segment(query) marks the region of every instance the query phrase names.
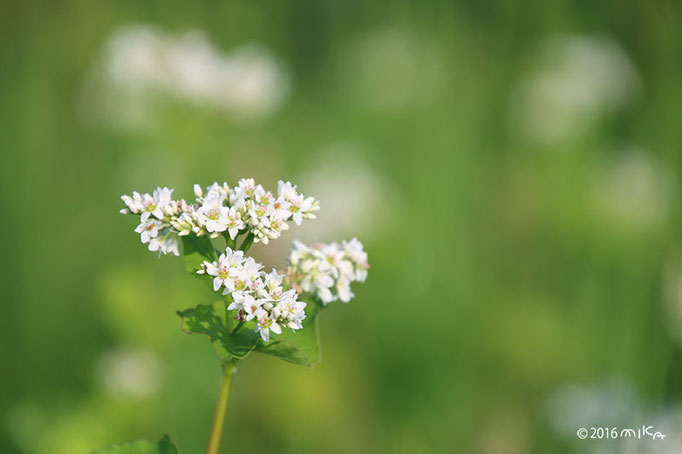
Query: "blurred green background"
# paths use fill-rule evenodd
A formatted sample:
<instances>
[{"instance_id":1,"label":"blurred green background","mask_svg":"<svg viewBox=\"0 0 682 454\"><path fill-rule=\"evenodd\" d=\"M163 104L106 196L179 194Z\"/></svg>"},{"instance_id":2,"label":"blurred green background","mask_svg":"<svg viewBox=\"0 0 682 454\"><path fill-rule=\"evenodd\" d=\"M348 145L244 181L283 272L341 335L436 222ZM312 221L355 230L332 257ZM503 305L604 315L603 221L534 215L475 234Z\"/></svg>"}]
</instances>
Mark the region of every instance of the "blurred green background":
<instances>
[{"instance_id":1,"label":"blurred green background","mask_svg":"<svg viewBox=\"0 0 682 454\"><path fill-rule=\"evenodd\" d=\"M192 198L191 185L250 177L272 189L280 177L321 199L321 218L252 253L269 266L281 266L293 238L328 241L358 237L366 245L372 269L350 304L333 304L322 318L323 363L309 370L256 354L243 363L234 381L222 452L309 453L545 453L676 452L682 444L682 250L679 207L682 133L682 4L674 1L631 2L511 1L276 2L11 2L0 17L0 191L2 206L2 328L0 332L0 453L82 454L107 443L169 434L185 454L204 451L219 383L218 361L206 339L181 333L175 312L212 297L184 272L179 257L157 257L138 242L134 219L118 215L121 194L170 185L178 197ZM634 427L651 424L667 435L666 441L578 440L579 426Z\"/></svg>"}]
</instances>

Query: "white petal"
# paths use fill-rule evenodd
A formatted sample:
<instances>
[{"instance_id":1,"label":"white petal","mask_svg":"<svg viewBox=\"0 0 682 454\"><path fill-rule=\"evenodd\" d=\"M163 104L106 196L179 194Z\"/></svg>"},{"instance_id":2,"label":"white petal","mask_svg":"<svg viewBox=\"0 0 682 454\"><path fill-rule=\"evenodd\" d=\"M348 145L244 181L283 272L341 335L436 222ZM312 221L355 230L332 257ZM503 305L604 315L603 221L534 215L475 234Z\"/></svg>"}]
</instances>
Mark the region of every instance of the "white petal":
<instances>
[{"instance_id":1,"label":"white petal","mask_svg":"<svg viewBox=\"0 0 682 454\"><path fill-rule=\"evenodd\" d=\"M156 217L161 220L163 220L165 216L161 208L159 207L158 207L151 213Z\"/></svg>"}]
</instances>

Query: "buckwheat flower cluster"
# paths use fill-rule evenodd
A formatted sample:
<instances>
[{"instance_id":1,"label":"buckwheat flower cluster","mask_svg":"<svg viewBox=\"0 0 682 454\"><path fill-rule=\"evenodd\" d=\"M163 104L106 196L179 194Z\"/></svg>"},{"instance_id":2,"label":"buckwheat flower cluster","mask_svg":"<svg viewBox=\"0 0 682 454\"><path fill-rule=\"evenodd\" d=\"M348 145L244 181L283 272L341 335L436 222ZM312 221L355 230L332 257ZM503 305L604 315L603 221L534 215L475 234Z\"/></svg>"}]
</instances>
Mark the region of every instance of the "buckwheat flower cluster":
<instances>
[{"instance_id":1,"label":"buckwheat flower cluster","mask_svg":"<svg viewBox=\"0 0 682 454\"><path fill-rule=\"evenodd\" d=\"M306 303L297 300L298 294L295 289L284 290L282 277L275 269L270 273L262 272L263 266L250 257L246 257L242 251L227 247L224 253L214 262L204 261L202 267L197 273L202 274L207 274L213 277L213 287L217 292L223 287L223 295L230 295L232 300L227 309L228 311L237 310L235 319L244 322L256 319L257 323L255 330L266 343L269 339L271 332L281 335L282 327L288 327L294 331L302 328L302 322L306 316L304 310Z\"/></svg>"},{"instance_id":2,"label":"buckwheat flower cluster","mask_svg":"<svg viewBox=\"0 0 682 454\"><path fill-rule=\"evenodd\" d=\"M171 199L173 189L157 187L152 194L133 192L132 196L125 195L121 197L127 207L119 211L124 214L136 214L140 216L140 224L136 227L135 232L140 234L142 243L147 244L150 251L158 251L158 253L179 255L178 246L178 232L171 226L171 221L177 214L179 210L179 203Z\"/></svg>"},{"instance_id":3,"label":"buckwheat flower cluster","mask_svg":"<svg viewBox=\"0 0 682 454\"><path fill-rule=\"evenodd\" d=\"M255 237L254 241L266 244L272 239L278 238L282 232L289 229L287 222L290 218L299 226L303 219L315 219L315 212L319 210L319 202L312 197L307 197L296 191L296 186L288 182L279 181L278 185L277 198L270 192L265 190L260 184L256 185L253 179L240 179L237 186L230 190L228 196L230 205L234 207Z\"/></svg>"},{"instance_id":4,"label":"buckwheat flower cluster","mask_svg":"<svg viewBox=\"0 0 682 454\"><path fill-rule=\"evenodd\" d=\"M288 257L287 279L291 286L302 292L315 294L325 305L333 301L349 302L354 296L349 285L353 282L364 282L367 276L369 265L366 253L361 242L354 238L350 241L336 242L327 244L317 243L308 246L299 241L294 241L293 247Z\"/></svg>"},{"instance_id":5,"label":"buckwheat flower cluster","mask_svg":"<svg viewBox=\"0 0 682 454\"><path fill-rule=\"evenodd\" d=\"M178 255L178 237L193 234L199 236L208 235L211 239L223 235L231 240L244 233L253 234L253 241L266 244L271 240L280 237L282 232L289 228L287 222L290 218L299 226L303 219L315 219L315 213L319 208L319 202L296 191L296 186L280 180L276 197L252 179L240 179L237 186L231 188L225 183L221 184L215 183L204 190L198 185L194 184L195 203L191 204L182 199L176 201L172 199L173 190L164 187L155 189L152 194L133 192L132 196L125 195L121 197L126 206L120 213L140 215L140 223L135 231L140 234L142 243L148 244L149 250Z\"/></svg>"}]
</instances>

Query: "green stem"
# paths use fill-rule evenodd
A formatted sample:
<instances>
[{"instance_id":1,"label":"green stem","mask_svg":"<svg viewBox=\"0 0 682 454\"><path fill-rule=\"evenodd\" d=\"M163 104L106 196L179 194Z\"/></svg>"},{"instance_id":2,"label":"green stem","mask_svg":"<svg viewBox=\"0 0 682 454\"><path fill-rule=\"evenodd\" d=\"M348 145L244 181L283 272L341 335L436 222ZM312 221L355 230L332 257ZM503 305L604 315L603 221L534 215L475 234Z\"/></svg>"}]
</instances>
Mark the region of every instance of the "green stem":
<instances>
[{"instance_id":1,"label":"green stem","mask_svg":"<svg viewBox=\"0 0 682 454\"><path fill-rule=\"evenodd\" d=\"M231 317L228 309L229 305L233 302L233 299L232 294L228 294L226 298L225 305L225 326L228 331L231 324L230 319Z\"/></svg>"},{"instance_id":2,"label":"green stem","mask_svg":"<svg viewBox=\"0 0 682 454\"><path fill-rule=\"evenodd\" d=\"M219 452L220 444L231 385L232 379L235 370L236 362L227 362L222 365L223 372L220 390L216 407L213 423L210 434L209 442L207 450L207 454L218 454Z\"/></svg>"},{"instance_id":3,"label":"green stem","mask_svg":"<svg viewBox=\"0 0 682 454\"><path fill-rule=\"evenodd\" d=\"M228 231L224 231L224 237L226 241L226 247L230 247L232 250L236 250L237 242L238 234L233 240L230 236Z\"/></svg>"},{"instance_id":4,"label":"green stem","mask_svg":"<svg viewBox=\"0 0 682 454\"><path fill-rule=\"evenodd\" d=\"M249 233L246 237L242 242L240 246L240 250L241 250L245 253L247 252L253 243L255 238L253 234L254 233Z\"/></svg>"},{"instance_id":5,"label":"green stem","mask_svg":"<svg viewBox=\"0 0 682 454\"><path fill-rule=\"evenodd\" d=\"M235 328L234 328L230 334L230 336L234 336L239 330L242 326L243 326L244 322L240 321Z\"/></svg>"}]
</instances>

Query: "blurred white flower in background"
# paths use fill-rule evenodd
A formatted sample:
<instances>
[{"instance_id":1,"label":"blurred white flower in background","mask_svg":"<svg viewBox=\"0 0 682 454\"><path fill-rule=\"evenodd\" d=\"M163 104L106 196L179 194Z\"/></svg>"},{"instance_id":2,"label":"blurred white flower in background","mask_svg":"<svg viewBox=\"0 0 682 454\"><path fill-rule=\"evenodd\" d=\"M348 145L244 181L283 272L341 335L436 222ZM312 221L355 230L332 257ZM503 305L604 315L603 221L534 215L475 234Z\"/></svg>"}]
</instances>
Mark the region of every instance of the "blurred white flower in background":
<instances>
[{"instance_id":1,"label":"blurred white flower in background","mask_svg":"<svg viewBox=\"0 0 682 454\"><path fill-rule=\"evenodd\" d=\"M86 86L86 108L104 110L125 126L142 126L153 120L148 117L154 113L151 105L157 97L165 97L216 109L242 121L257 121L274 112L283 102L289 90L289 81L283 66L263 47L255 44L242 46L229 53L221 53L201 31L189 31L175 36L150 26L138 25L125 27L116 31L105 45L99 62Z\"/></svg>"},{"instance_id":2,"label":"blurred white flower in background","mask_svg":"<svg viewBox=\"0 0 682 454\"><path fill-rule=\"evenodd\" d=\"M549 424L557 434L568 439L576 438L576 430L582 427L616 427L639 422L640 403L638 397L630 386L621 382L609 382L593 386L581 385L569 385L558 388L547 400L546 410Z\"/></svg>"},{"instance_id":3,"label":"blurred white flower in background","mask_svg":"<svg viewBox=\"0 0 682 454\"><path fill-rule=\"evenodd\" d=\"M525 80L518 87L512 102L512 121L532 138L547 145L554 145L582 132L602 116L621 108L630 100L639 88L639 78L636 68L618 44L608 39L577 35L552 40L545 45Z\"/></svg>"},{"instance_id":4,"label":"blurred white flower in background","mask_svg":"<svg viewBox=\"0 0 682 454\"><path fill-rule=\"evenodd\" d=\"M659 225L669 217L672 206L674 180L672 175L653 154L637 149L628 149L619 153L607 163L597 175L592 190L594 204L596 212L603 216L603 220L621 228L632 228L636 230L645 230Z\"/></svg>"},{"instance_id":5,"label":"blurred white flower in background","mask_svg":"<svg viewBox=\"0 0 682 454\"><path fill-rule=\"evenodd\" d=\"M156 393L160 387L162 376L161 364L157 355L151 351L141 350L126 350L122 349L109 352L102 356L98 362L96 369L96 378L103 389L110 397L125 400L132 400L146 398Z\"/></svg>"},{"instance_id":6,"label":"blurred white flower in background","mask_svg":"<svg viewBox=\"0 0 682 454\"><path fill-rule=\"evenodd\" d=\"M678 407L653 407L647 404L630 385L620 381L610 381L590 386L574 384L561 387L548 397L546 404L546 412L550 426L558 436L567 441L572 441L587 452L597 454L605 453L644 452L655 454L670 454L679 452L679 448L682 444L681 430L682 414ZM604 440L578 439L577 432L580 428L588 428L588 436L592 435L591 427L616 428L620 435L621 430L630 428L636 431L643 426L653 426L652 432L660 432L666 436L663 440L623 438Z\"/></svg>"},{"instance_id":7,"label":"blurred white flower in background","mask_svg":"<svg viewBox=\"0 0 682 454\"><path fill-rule=\"evenodd\" d=\"M388 223L397 200L398 191L391 190L388 183L362 156L362 147L347 143L340 143L331 146L321 152L318 158L298 177L301 187L305 187L307 192L324 201L324 209L317 212L317 220L313 223L304 224L299 231L298 237L307 242L323 241L333 237L357 236L366 238L377 232L379 227Z\"/></svg>"}]
</instances>

